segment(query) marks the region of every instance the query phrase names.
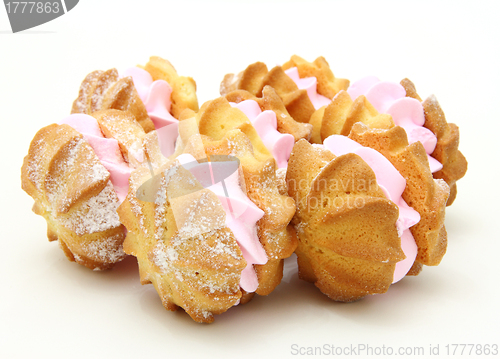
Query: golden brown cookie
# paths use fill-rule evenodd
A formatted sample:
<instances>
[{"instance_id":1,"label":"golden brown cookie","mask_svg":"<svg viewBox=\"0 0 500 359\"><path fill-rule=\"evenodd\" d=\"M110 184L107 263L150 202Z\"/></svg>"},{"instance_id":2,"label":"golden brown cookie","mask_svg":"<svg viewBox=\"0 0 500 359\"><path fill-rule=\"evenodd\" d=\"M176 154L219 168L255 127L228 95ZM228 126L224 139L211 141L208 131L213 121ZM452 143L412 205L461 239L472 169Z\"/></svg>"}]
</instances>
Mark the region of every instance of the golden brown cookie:
<instances>
[{"instance_id":1,"label":"golden brown cookie","mask_svg":"<svg viewBox=\"0 0 500 359\"><path fill-rule=\"evenodd\" d=\"M402 196L406 203L418 212L422 218L417 224L410 228L418 248L417 263L434 266L439 264L446 251L447 241L447 233L444 225L446 204L449 194L449 186L442 180L432 178L426 152L422 144L418 141L409 146L405 130L398 126L388 129L372 129L361 123L355 123L348 137L364 146L372 148L380 152L387 158L406 180L406 188Z\"/></svg>"},{"instance_id":2,"label":"golden brown cookie","mask_svg":"<svg viewBox=\"0 0 500 359\"><path fill-rule=\"evenodd\" d=\"M247 266L232 230L225 226L225 214L220 201L210 190L204 188L190 172L186 170L173 158L150 168L143 166L133 172L128 196L118 210L120 218L129 231L123 247L125 252L137 256L142 284L153 283L167 309L174 310L181 306L195 321L209 323L214 320L213 316L224 312L236 304L248 302L255 293L247 293L239 287L242 270ZM267 295L278 285L282 277L283 259L290 256L296 248L296 236L287 228L296 207L290 198L279 194L275 177L275 160L271 157L261 161L254 156L252 143L240 129L224 131L219 140L197 133L193 128L210 120L205 117L212 111L211 117L220 114L216 109L201 109L198 121L188 117L179 124L180 132L178 154L189 154L201 161L209 159L216 161L217 155L236 156L240 162L240 185L251 201L265 213L257 223L257 235L268 259L266 264L254 266L258 281L257 294ZM219 111L232 110L225 99L221 103ZM148 158L155 158L152 153L159 150L153 145L148 147ZM217 127L223 122L213 120Z\"/></svg>"},{"instance_id":3,"label":"golden brown cookie","mask_svg":"<svg viewBox=\"0 0 500 359\"><path fill-rule=\"evenodd\" d=\"M58 239L68 258L93 269L107 269L125 257L122 246L125 236L125 228L120 222L116 210L119 205L118 190L111 181L110 172L104 167L93 148L82 134L67 124L59 125L54 124L41 129L32 141L28 154L25 158L22 170L22 188L35 199L34 211L44 217L48 224L48 236L50 241ZM114 164L131 168L139 167L147 158L149 152L157 149L146 139L154 137L156 130L147 135L131 113L114 109L94 111L91 116L96 120L103 138L115 139L118 145L116 150L121 162Z\"/></svg>"},{"instance_id":4,"label":"golden brown cookie","mask_svg":"<svg viewBox=\"0 0 500 359\"><path fill-rule=\"evenodd\" d=\"M315 148L304 139L295 144L290 160L286 177L289 194L297 202L297 211L292 221L297 231L299 242L296 252L298 260L300 278L312 282L325 294L335 301L349 302L357 300L367 295L386 292L392 282L396 263L405 258L396 227L398 216L398 206L387 199L377 183L374 172L358 155L351 154L335 157L330 151L320 148Z\"/></svg>"},{"instance_id":5,"label":"golden brown cookie","mask_svg":"<svg viewBox=\"0 0 500 359\"><path fill-rule=\"evenodd\" d=\"M251 141L253 149L253 155L260 161L265 161L273 157L262 141L253 125L246 115L238 109L232 107L224 97L205 102L196 115L196 119L198 126L199 135L207 136L214 140L219 140L223 138L227 132L232 130L237 129L244 133Z\"/></svg>"},{"instance_id":6,"label":"golden brown cookie","mask_svg":"<svg viewBox=\"0 0 500 359\"><path fill-rule=\"evenodd\" d=\"M133 172L130 182L129 194L118 210L121 220L128 230L124 246L125 252L137 257L142 284L153 283L166 309L174 310L181 306L195 321L209 323L213 321L213 315L222 313L238 303L242 295L239 285L241 272L247 265L232 232L224 224L224 211L219 200L210 190L204 189L194 176L175 161L169 161L158 169L154 178L147 167L142 167ZM137 195L142 185L153 178L155 182L149 186L152 192L150 200L141 200ZM175 209L186 216L175 216Z\"/></svg>"},{"instance_id":7,"label":"golden brown cookie","mask_svg":"<svg viewBox=\"0 0 500 359\"><path fill-rule=\"evenodd\" d=\"M58 240L64 252L69 259L92 269L108 269L125 257L121 244L125 237L125 229L121 224L117 215L118 199L110 180L110 174L100 162L93 150L82 135L68 125L57 125L53 124L41 129L32 140L28 154L25 158L22 169L22 188L36 201L32 211L44 217L47 222L47 235L50 241Z\"/></svg>"}]
</instances>

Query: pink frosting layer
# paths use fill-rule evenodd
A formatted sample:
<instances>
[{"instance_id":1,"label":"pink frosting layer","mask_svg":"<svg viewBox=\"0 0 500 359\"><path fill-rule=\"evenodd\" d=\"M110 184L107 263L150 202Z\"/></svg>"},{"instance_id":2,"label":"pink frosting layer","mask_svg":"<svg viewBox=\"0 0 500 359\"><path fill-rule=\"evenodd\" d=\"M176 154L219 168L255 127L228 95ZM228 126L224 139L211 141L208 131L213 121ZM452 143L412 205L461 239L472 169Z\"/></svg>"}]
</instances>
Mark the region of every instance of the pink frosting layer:
<instances>
[{"instance_id":1,"label":"pink frosting layer","mask_svg":"<svg viewBox=\"0 0 500 359\"><path fill-rule=\"evenodd\" d=\"M178 127L178 121L169 125L156 129L157 134L159 143L160 150L163 156L167 158L171 156L175 151L175 146L178 136L179 132Z\"/></svg>"},{"instance_id":2,"label":"pink frosting layer","mask_svg":"<svg viewBox=\"0 0 500 359\"><path fill-rule=\"evenodd\" d=\"M219 176L214 176L213 172L217 170L216 166L223 165L228 162L201 163L193 167L190 165L196 162L195 158L188 154L182 154L176 158L182 165L190 164L187 168L198 180L204 187L215 193L218 197L226 213L225 224L233 233L247 263L246 267L242 272L240 282L241 288L248 292L254 292L258 286L258 279L255 271L253 267L254 264L266 264L268 259L264 249L261 244L257 235L257 231L256 222L263 217L264 212L253 203L241 189L239 181L238 169L224 179L224 187L221 181L214 184L213 178Z\"/></svg>"},{"instance_id":3,"label":"pink frosting layer","mask_svg":"<svg viewBox=\"0 0 500 359\"><path fill-rule=\"evenodd\" d=\"M162 80L153 81L153 79L147 71L137 67L132 67L121 72L120 76L125 77L130 76L139 95L145 106L149 116L153 122L157 132L161 153L168 158L174 153L175 145L178 135L178 120L170 114L171 106L171 98L172 88L166 81Z\"/></svg>"},{"instance_id":4,"label":"pink frosting layer","mask_svg":"<svg viewBox=\"0 0 500 359\"><path fill-rule=\"evenodd\" d=\"M317 80L315 77L299 78L298 68L294 67L284 71L295 83L299 89L306 89L308 96L316 110L323 106L327 106L331 101L331 99L321 95L317 92Z\"/></svg>"},{"instance_id":5,"label":"pink frosting layer","mask_svg":"<svg viewBox=\"0 0 500 359\"><path fill-rule=\"evenodd\" d=\"M271 110L261 111L261 110L257 102L252 100L246 100L237 104L235 103L230 103L232 107L238 108L240 110L248 117L266 147L271 153L276 160L278 168L286 168L288 163L289 158L294 145L294 139L292 135L288 134L283 134L277 131L277 123L276 114Z\"/></svg>"},{"instance_id":6,"label":"pink frosting layer","mask_svg":"<svg viewBox=\"0 0 500 359\"><path fill-rule=\"evenodd\" d=\"M435 135L429 130L423 126L425 121L423 106L418 100L407 97L405 90L400 84L396 83L381 81L375 77L371 76L362 79L352 84L347 91L353 100L361 95L365 95L368 101L381 113L386 113L391 115L395 124L404 128L407 134L409 143L421 142L425 148L432 173L436 172L442 169L442 164L430 156L436 147L437 139Z\"/></svg>"},{"instance_id":7,"label":"pink frosting layer","mask_svg":"<svg viewBox=\"0 0 500 359\"><path fill-rule=\"evenodd\" d=\"M111 182L121 203L125 198L128 191L129 178L132 170L124 160L117 141L112 138L105 138L100 129L96 119L91 116L84 114L72 114L58 123L61 124L67 124L83 135L92 148L103 165L110 173Z\"/></svg>"},{"instance_id":8,"label":"pink frosting layer","mask_svg":"<svg viewBox=\"0 0 500 359\"><path fill-rule=\"evenodd\" d=\"M396 264L396 268L394 274L393 283L397 282L405 276L412 266L416 257L418 248L409 228L420 221L420 215L413 208L409 207L401 196L406 186L406 181L396 169L382 154L375 150L361 145L345 136L337 135L333 135L324 140L324 147L329 150L337 156L343 155L349 153L354 153L360 156L370 167L374 172L379 186L383 191L386 197L397 205L399 209L399 216L396 224L399 235L401 239L401 245L406 258Z\"/></svg>"}]
</instances>

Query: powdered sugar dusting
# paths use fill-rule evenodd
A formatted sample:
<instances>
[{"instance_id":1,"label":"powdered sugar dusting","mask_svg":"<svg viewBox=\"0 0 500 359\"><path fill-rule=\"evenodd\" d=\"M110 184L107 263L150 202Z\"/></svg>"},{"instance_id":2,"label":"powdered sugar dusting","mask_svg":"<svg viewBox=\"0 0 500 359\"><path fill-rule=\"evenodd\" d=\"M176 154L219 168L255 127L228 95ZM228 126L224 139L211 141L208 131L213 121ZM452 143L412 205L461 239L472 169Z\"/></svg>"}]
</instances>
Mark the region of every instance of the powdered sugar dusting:
<instances>
[{"instance_id":1,"label":"powdered sugar dusting","mask_svg":"<svg viewBox=\"0 0 500 359\"><path fill-rule=\"evenodd\" d=\"M66 159L58 163L58 168L55 169L55 175L59 175L55 178L52 173L47 174L45 181L45 186L47 190L47 197L50 204L54 205L58 197L65 193L67 188L69 184L68 181L63 181L58 178L60 175L65 173L73 166L75 162L75 158L83 142L83 137L78 137L71 140L69 144L70 150ZM65 207L69 204L70 199L66 197L62 199L68 203L62 205Z\"/></svg>"},{"instance_id":2,"label":"powdered sugar dusting","mask_svg":"<svg viewBox=\"0 0 500 359\"><path fill-rule=\"evenodd\" d=\"M141 206L135 196L135 194L142 183L140 179L144 179L142 178L140 171L136 171L132 173L129 184L130 188L129 193L134 194L133 196L129 194L127 198L130 204L131 209L133 214L138 220L140 229L144 234L148 235L148 230L145 225L144 220L144 215Z\"/></svg>"},{"instance_id":3,"label":"powdered sugar dusting","mask_svg":"<svg viewBox=\"0 0 500 359\"><path fill-rule=\"evenodd\" d=\"M280 168L276 170L276 182L278 190L281 195L288 195L288 186L286 180L286 178L287 168Z\"/></svg>"},{"instance_id":4,"label":"powdered sugar dusting","mask_svg":"<svg viewBox=\"0 0 500 359\"><path fill-rule=\"evenodd\" d=\"M207 191L203 191L196 201L185 203L185 207L183 208L184 216L177 216L183 218L182 223L177 224L182 226L179 229L179 235L186 238L190 238L220 228L224 225L224 219L219 220L203 215L200 216L200 212L199 208L213 208L216 206L220 206L220 203L216 197L212 195Z\"/></svg>"},{"instance_id":5,"label":"powdered sugar dusting","mask_svg":"<svg viewBox=\"0 0 500 359\"><path fill-rule=\"evenodd\" d=\"M238 248L236 243L229 244L231 240L234 241L229 231L214 231L193 237L188 239L177 235L171 238L166 246L165 241L158 241L153 250L153 262L158 267L164 275L169 275L181 282L185 283L189 282L197 288L201 288L207 290L211 294L218 292L227 294L236 293L239 289L239 284L240 270L228 270L223 268L229 266L222 260L221 256L228 255L240 261L243 259L241 253L235 252ZM222 275L216 274L200 266L195 265L199 259L204 262L209 262L212 267L220 271ZM189 251L194 248L194 251Z\"/></svg>"},{"instance_id":6,"label":"powdered sugar dusting","mask_svg":"<svg viewBox=\"0 0 500 359\"><path fill-rule=\"evenodd\" d=\"M33 157L30 161L27 168L28 176L29 179L35 186L39 191L42 189L43 174L42 167L42 163L46 161L44 161L44 157L45 151L41 151L39 150L34 153ZM33 147L39 149L44 141L41 139L32 144Z\"/></svg>"},{"instance_id":7,"label":"powdered sugar dusting","mask_svg":"<svg viewBox=\"0 0 500 359\"><path fill-rule=\"evenodd\" d=\"M74 231L78 236L103 231L120 226L121 224L116 210L118 206L118 199L114 190L109 181L105 188L97 195L84 202L79 209L71 212L67 215L62 215L58 217L61 224L67 228Z\"/></svg>"},{"instance_id":8,"label":"powdered sugar dusting","mask_svg":"<svg viewBox=\"0 0 500 359\"><path fill-rule=\"evenodd\" d=\"M91 112L97 111L101 109L102 105L103 96L108 89L116 82L118 78L118 74L116 69L112 69L105 72L97 79L97 85L91 89L94 90L90 98Z\"/></svg>"},{"instance_id":9,"label":"powdered sugar dusting","mask_svg":"<svg viewBox=\"0 0 500 359\"><path fill-rule=\"evenodd\" d=\"M87 113L87 109L89 100L88 96L91 90L95 85L99 76L104 72L100 71L94 71L86 76L85 80L81 84L78 97L73 104L72 113Z\"/></svg>"},{"instance_id":10,"label":"powdered sugar dusting","mask_svg":"<svg viewBox=\"0 0 500 359\"><path fill-rule=\"evenodd\" d=\"M69 150L66 155L62 160L55 162L57 165L46 175L45 182L45 187L48 201L55 210L65 212L81 194L87 188L99 182L105 181L109 177L109 173L104 166L100 163L88 144L83 137L74 137L68 144ZM68 197L68 191L72 188L75 192L72 197ZM75 186L76 183L82 183L82 188ZM77 160L80 170L75 169Z\"/></svg>"},{"instance_id":11,"label":"powdered sugar dusting","mask_svg":"<svg viewBox=\"0 0 500 359\"><path fill-rule=\"evenodd\" d=\"M97 261L107 263L116 263L122 260L126 255L121 244L123 243L124 233L120 233L98 240L90 242L82 246L86 253L88 253Z\"/></svg>"},{"instance_id":12,"label":"powdered sugar dusting","mask_svg":"<svg viewBox=\"0 0 500 359\"><path fill-rule=\"evenodd\" d=\"M46 172L44 167L49 160L48 155L47 146L51 145L56 146L60 145L60 140L64 141L67 137L66 129L62 126L58 126L55 130L54 143L48 143L45 137L33 142L30 147L36 151L31 151L32 156L29 160L27 171L29 180L34 184L39 191L42 191L44 178L45 178Z\"/></svg>"},{"instance_id":13,"label":"powdered sugar dusting","mask_svg":"<svg viewBox=\"0 0 500 359\"><path fill-rule=\"evenodd\" d=\"M145 133L141 126L132 115L125 115L120 111L118 112L114 112L106 113L100 121L100 125L106 129L103 132L106 137L114 137L120 144L120 145L126 148L128 155L127 160L132 164L134 164L134 159L141 163L145 160L145 156L143 146L143 140Z\"/></svg>"},{"instance_id":14,"label":"powdered sugar dusting","mask_svg":"<svg viewBox=\"0 0 500 359\"><path fill-rule=\"evenodd\" d=\"M155 239L158 240L162 238L164 230L164 224L166 220L166 205L167 199L166 186L171 177L162 177L159 188L156 194L155 201ZM170 170L165 172L170 173Z\"/></svg>"}]
</instances>

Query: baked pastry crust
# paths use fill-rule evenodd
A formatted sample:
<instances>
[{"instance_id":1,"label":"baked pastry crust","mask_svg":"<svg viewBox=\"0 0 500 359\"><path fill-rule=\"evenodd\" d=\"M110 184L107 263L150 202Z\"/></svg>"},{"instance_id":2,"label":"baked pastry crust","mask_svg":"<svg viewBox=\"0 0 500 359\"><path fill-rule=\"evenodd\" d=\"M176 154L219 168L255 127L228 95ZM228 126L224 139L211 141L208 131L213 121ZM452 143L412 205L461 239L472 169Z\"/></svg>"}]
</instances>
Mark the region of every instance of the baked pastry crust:
<instances>
[{"instance_id":1,"label":"baked pastry crust","mask_svg":"<svg viewBox=\"0 0 500 359\"><path fill-rule=\"evenodd\" d=\"M108 171L100 161L94 150L82 134L67 124L59 125L54 124L43 128L35 135L22 167L22 188L35 200L34 213L41 215L46 219L48 227L48 237L50 241L58 240L66 255L69 259L92 269L108 269L125 257L122 245L125 238L125 227L120 223L117 211L119 200ZM96 120L103 137L112 138L118 142L120 155L128 166L134 168L140 166L144 160L150 146L147 140L154 135L147 135L132 113L113 109L95 111L91 114Z\"/></svg>"},{"instance_id":2,"label":"baked pastry crust","mask_svg":"<svg viewBox=\"0 0 500 359\"><path fill-rule=\"evenodd\" d=\"M256 97L249 92L244 90L236 90L228 93L224 97L230 102L239 103L246 100L252 100L257 102L262 111L270 110L276 112L277 124L277 130L281 133L293 134L295 142L301 139L309 140L312 133L312 125L295 121L288 112L283 102L274 89L270 86L266 85L263 89L261 98Z\"/></svg>"},{"instance_id":3,"label":"baked pastry crust","mask_svg":"<svg viewBox=\"0 0 500 359\"><path fill-rule=\"evenodd\" d=\"M179 75L171 63L167 60L157 56L152 56L144 67L144 69L150 73L154 81L159 80L165 80L172 88L172 93L171 97L172 103L171 114L178 119L182 111L189 109L196 112L199 108L196 92L196 84L193 78Z\"/></svg>"},{"instance_id":4,"label":"baked pastry crust","mask_svg":"<svg viewBox=\"0 0 500 359\"><path fill-rule=\"evenodd\" d=\"M209 323L214 320L213 315L222 313L239 302L242 294L239 287L241 271L245 268L246 263L232 233L224 224L224 211L217 197L211 191L204 189L190 172L182 168L177 161L168 161L157 170L153 178L148 168L142 167L132 173L128 196L118 209L120 219L129 230L124 245L125 252L137 257L142 284L153 283L166 309L174 310L181 306L195 321ZM176 206L191 211L191 221L187 220L179 227L174 214L172 198L177 195L182 198L182 202L177 201ZM156 182L150 186L152 198L147 201L139 199L137 194L143 184L150 179ZM190 234L189 228L201 229L205 226L213 229L208 231L200 231Z\"/></svg>"},{"instance_id":5,"label":"baked pastry crust","mask_svg":"<svg viewBox=\"0 0 500 359\"><path fill-rule=\"evenodd\" d=\"M73 103L71 113L81 113L91 115L95 112L102 110L113 109L130 112L147 133L155 129L153 123L149 117L146 109L138 94L131 77L126 77L119 79L118 71L114 68L106 71L94 71L87 75L81 84L78 96Z\"/></svg>"},{"instance_id":6,"label":"baked pastry crust","mask_svg":"<svg viewBox=\"0 0 500 359\"><path fill-rule=\"evenodd\" d=\"M92 113L92 117L96 119L102 132L105 137L117 140L121 153L125 160L127 162L133 167L139 166L144 160L142 153L144 151L143 144L146 134L143 128L135 118L132 113L113 109L102 110Z\"/></svg>"},{"instance_id":7,"label":"baked pastry crust","mask_svg":"<svg viewBox=\"0 0 500 359\"><path fill-rule=\"evenodd\" d=\"M322 95L330 99L334 98L336 94L342 90L346 90L349 86L349 80L340 78L336 78L331 70L329 65L325 58L321 56L316 59L311 63L296 55L292 55L290 60L282 65L282 69L286 70L290 68L297 67L300 78L313 77L317 78L317 92Z\"/></svg>"},{"instance_id":8,"label":"baked pastry crust","mask_svg":"<svg viewBox=\"0 0 500 359\"><path fill-rule=\"evenodd\" d=\"M332 99L339 90L346 90L349 85L349 80L335 78L326 61L322 56L318 58L311 64L298 56L294 55L287 63L282 66L277 66L269 70L265 64L261 62L257 62L248 66L248 67L237 75L231 74L226 74L220 86L220 92L223 96L235 90L245 90L258 97L262 97L262 93L265 86L271 86L281 98L288 112L296 122L308 123L315 109L305 89L299 89L292 79L286 75L285 70L291 67L297 67L301 77L308 76L315 76L318 81L318 92L325 97Z\"/></svg>"},{"instance_id":9,"label":"baked pastry crust","mask_svg":"<svg viewBox=\"0 0 500 359\"><path fill-rule=\"evenodd\" d=\"M217 141L223 138L230 130L238 129L248 137L251 143L253 154L258 161L266 161L273 158L271 154L264 144L251 122L245 114L237 108L233 108L224 97L221 97L207 102L203 104L199 111L195 116L198 129L200 135L205 136ZM181 115L181 122L183 118Z\"/></svg>"},{"instance_id":10,"label":"baked pastry crust","mask_svg":"<svg viewBox=\"0 0 500 359\"><path fill-rule=\"evenodd\" d=\"M332 135L339 135L348 136L354 124L358 122L363 123L372 128L378 128L387 129L395 126L391 116L387 114L380 114L363 95L353 101L350 96L346 91L341 90L330 104L315 111L312 116L310 122L313 126L313 134L310 142L321 144L328 137Z\"/></svg>"}]
</instances>

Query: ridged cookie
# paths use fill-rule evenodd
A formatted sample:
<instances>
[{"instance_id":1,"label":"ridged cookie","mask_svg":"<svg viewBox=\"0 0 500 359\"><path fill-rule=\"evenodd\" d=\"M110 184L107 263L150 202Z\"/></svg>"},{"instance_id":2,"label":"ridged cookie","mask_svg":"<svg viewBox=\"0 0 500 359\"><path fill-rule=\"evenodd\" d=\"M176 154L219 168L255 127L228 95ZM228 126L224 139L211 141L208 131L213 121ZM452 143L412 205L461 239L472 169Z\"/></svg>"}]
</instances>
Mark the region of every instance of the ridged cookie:
<instances>
[{"instance_id":1,"label":"ridged cookie","mask_svg":"<svg viewBox=\"0 0 500 359\"><path fill-rule=\"evenodd\" d=\"M132 173L129 195L118 210L121 220L129 230L124 245L125 252L137 256L142 284L153 283L167 309L174 310L181 306L195 321L208 323L214 320L213 315L222 313L238 303L246 303L255 293L248 293L240 287L241 274L247 265L233 232L225 224L225 215L219 200L211 191L203 187L200 182L175 159L165 161L152 174L150 169L142 167ZM263 211L263 216L257 223L257 235L267 257L267 263L254 266L258 281L258 286L255 292L261 295L267 295L278 285L282 277L283 259L291 255L297 246L294 231L290 232L287 226L295 210L294 202L288 197L279 195L275 181L274 158L270 158L266 161L260 161L255 158L250 140L239 130L231 130L218 141L203 135L185 135L184 131L190 132L189 127L180 126L183 156L188 154L203 161L197 149L201 143L206 159L216 160L217 156L236 156L241 164L240 180L244 183L242 189L253 203ZM145 186L146 181L154 181Z\"/></svg>"},{"instance_id":2,"label":"ridged cookie","mask_svg":"<svg viewBox=\"0 0 500 359\"><path fill-rule=\"evenodd\" d=\"M47 222L47 235L50 241L58 240L64 252L69 259L92 269L108 269L125 257L121 244L125 237L125 229L121 224L116 211L119 202L110 180L110 174L100 162L92 148L80 133L69 126L53 124L43 128L35 135L22 167L22 188L36 201L32 211L44 217Z\"/></svg>"},{"instance_id":3,"label":"ridged cookie","mask_svg":"<svg viewBox=\"0 0 500 359\"><path fill-rule=\"evenodd\" d=\"M447 122L443 111L439 103L434 95L429 96L423 103L417 92L414 85L409 79L403 79L400 84L405 88L407 96L414 98L421 102L424 108L425 118L424 126L433 132L437 138L437 144L432 156L442 164L443 168L439 171L433 174L434 178L443 179L450 186L450 196L447 203L448 206L454 202L457 194L457 187L456 182L465 175L467 168L467 162L464 156L459 150L459 130L457 125Z\"/></svg>"},{"instance_id":4,"label":"ridged cookie","mask_svg":"<svg viewBox=\"0 0 500 359\"><path fill-rule=\"evenodd\" d=\"M335 301L349 302L357 300L367 295L386 292L393 280L396 263L405 258L396 226L398 215L398 206L387 199L378 184L373 171L358 155L352 153L336 157L329 150L314 147L306 141L302 140L295 144L289 163L287 174L288 193L297 203L297 211L292 221L297 231L299 242L296 252L298 260L300 278L312 282L325 294Z\"/></svg>"},{"instance_id":5,"label":"ridged cookie","mask_svg":"<svg viewBox=\"0 0 500 359\"><path fill-rule=\"evenodd\" d=\"M449 196L449 186L442 180L432 178L424 146L419 141L409 145L406 134L404 129L398 126L388 129L371 129L361 123L355 123L348 137L364 146L375 149L385 156L406 180L406 187L402 197L408 204L420 214L421 220L414 226L410 228L418 247L418 253L415 266L410 274L417 274L421 268L419 264L434 266L439 264L446 251L447 243L447 235L444 223L446 203Z\"/></svg>"}]
</instances>

